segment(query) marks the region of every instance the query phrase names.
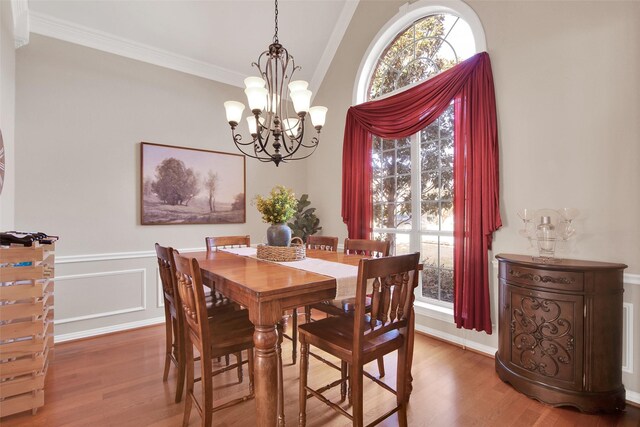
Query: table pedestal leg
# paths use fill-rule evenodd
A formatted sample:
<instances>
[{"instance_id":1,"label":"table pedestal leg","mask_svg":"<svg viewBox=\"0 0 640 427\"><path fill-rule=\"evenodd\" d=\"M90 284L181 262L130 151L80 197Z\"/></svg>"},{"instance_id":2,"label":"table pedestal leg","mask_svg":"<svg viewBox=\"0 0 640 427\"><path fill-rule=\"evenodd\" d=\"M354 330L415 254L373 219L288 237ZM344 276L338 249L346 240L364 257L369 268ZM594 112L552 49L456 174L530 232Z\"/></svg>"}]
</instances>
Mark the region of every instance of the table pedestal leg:
<instances>
[{"instance_id":1,"label":"table pedestal leg","mask_svg":"<svg viewBox=\"0 0 640 427\"><path fill-rule=\"evenodd\" d=\"M255 379L256 421L257 426L264 427L272 427L276 426L277 418L277 399L278 395L277 378L278 362L276 348L278 339L278 335L275 324L273 325L256 325L254 333L255 357Z\"/></svg>"}]
</instances>

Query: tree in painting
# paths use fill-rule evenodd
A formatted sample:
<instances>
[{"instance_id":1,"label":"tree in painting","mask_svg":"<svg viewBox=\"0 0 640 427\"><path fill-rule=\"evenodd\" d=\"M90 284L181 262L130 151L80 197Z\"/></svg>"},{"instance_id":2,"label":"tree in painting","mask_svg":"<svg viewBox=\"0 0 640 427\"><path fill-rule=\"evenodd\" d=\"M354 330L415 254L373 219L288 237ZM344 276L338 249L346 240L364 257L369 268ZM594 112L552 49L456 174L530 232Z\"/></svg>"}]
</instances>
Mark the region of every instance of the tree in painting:
<instances>
[{"instance_id":1,"label":"tree in painting","mask_svg":"<svg viewBox=\"0 0 640 427\"><path fill-rule=\"evenodd\" d=\"M192 169L186 167L183 161L173 158L166 158L156 169L156 179L151 185L151 189L164 204L173 205L183 205L188 206L189 201L198 194L200 189L198 183L198 177Z\"/></svg>"},{"instance_id":2,"label":"tree in painting","mask_svg":"<svg viewBox=\"0 0 640 427\"><path fill-rule=\"evenodd\" d=\"M207 177L204 182L204 186L208 193L209 212L215 212L216 208L215 207L215 195L217 187L218 181L218 174L210 170Z\"/></svg>"},{"instance_id":3,"label":"tree in painting","mask_svg":"<svg viewBox=\"0 0 640 427\"><path fill-rule=\"evenodd\" d=\"M232 205L232 210L244 210L245 208L245 195L244 193L240 193L235 196L235 199Z\"/></svg>"}]
</instances>

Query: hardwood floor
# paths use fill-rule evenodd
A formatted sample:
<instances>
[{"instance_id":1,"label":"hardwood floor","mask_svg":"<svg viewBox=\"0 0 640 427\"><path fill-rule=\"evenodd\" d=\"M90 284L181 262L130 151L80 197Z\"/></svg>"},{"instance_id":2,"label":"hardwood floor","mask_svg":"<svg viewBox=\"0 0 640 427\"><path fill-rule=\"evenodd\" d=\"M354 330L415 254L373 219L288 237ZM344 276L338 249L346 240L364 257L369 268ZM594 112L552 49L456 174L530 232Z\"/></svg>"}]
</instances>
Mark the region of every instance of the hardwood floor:
<instances>
[{"instance_id":1,"label":"hardwood floor","mask_svg":"<svg viewBox=\"0 0 640 427\"><path fill-rule=\"evenodd\" d=\"M45 392L45 404L34 417L28 412L4 418L0 421L1 427L110 426L181 426L184 403L173 403L175 388L175 369L171 370L168 383L162 383L164 338L164 325L159 325L90 339L56 345L54 360L49 370ZM415 339L414 374L414 389L408 411L409 426L418 426L640 426L640 408L628 406L626 412L614 415L586 415L571 409L549 407L526 397L499 380L495 372L493 359L419 334ZM289 365L285 356L284 379L287 425L297 425L299 365ZM215 413L214 426L255 426L254 402L250 401ZM394 396L365 379L365 422L373 420L393 404ZM315 398L308 402L308 426L349 426L347 419L335 413ZM238 385L235 371L215 377L216 399L227 399L246 392L247 381ZM311 359L310 384L321 385L339 377L337 371ZM391 358L386 357L387 382L395 386L395 375ZM200 426L199 414L193 409L190 426ZM287 339L283 344L283 354L290 354L292 344ZM389 427L397 424L394 416L380 425ZM369 371L377 375L376 364L371 363Z\"/></svg>"}]
</instances>

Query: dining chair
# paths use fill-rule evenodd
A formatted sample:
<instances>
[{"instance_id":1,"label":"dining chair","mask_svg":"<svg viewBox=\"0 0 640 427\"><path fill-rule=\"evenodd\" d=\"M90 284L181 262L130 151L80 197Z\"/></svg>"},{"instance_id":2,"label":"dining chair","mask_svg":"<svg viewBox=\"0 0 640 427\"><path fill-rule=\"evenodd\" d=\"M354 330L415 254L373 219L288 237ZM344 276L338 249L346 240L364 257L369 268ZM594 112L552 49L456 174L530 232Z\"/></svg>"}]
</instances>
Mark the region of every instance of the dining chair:
<instances>
[{"instance_id":1,"label":"dining chair","mask_svg":"<svg viewBox=\"0 0 640 427\"><path fill-rule=\"evenodd\" d=\"M300 325L299 334L301 353L299 395L299 426L306 425L306 407L308 397L315 397L351 420L353 426L364 426L363 380L364 376L396 395L396 406L367 425L377 424L398 411L399 425L407 426L408 380L411 372L412 350L412 339L409 335L412 331L414 295L414 289L418 286L419 266L419 253L410 254L372 259L363 259L359 262L355 310L352 316L335 316ZM310 346L314 346L340 359L342 371L348 368L351 387L352 414L327 398L324 394L331 386L347 386L345 377L321 389L314 389L308 385L309 357ZM363 370L364 364L397 350L397 374L395 390ZM369 294L371 299L371 310L367 313L365 301ZM326 378L322 377L322 384L326 384Z\"/></svg>"},{"instance_id":2,"label":"dining chair","mask_svg":"<svg viewBox=\"0 0 640 427\"><path fill-rule=\"evenodd\" d=\"M168 247L164 247L156 243L155 246L160 277L162 286L165 317L165 361L163 377L163 382L167 381L171 363L175 365L178 370L178 376L175 402L177 403L181 400L183 389L185 375L184 366L184 347L182 344L182 335L178 323L178 316L176 308L176 291L174 281L172 275L175 270L171 254L172 248Z\"/></svg>"},{"instance_id":3,"label":"dining chair","mask_svg":"<svg viewBox=\"0 0 640 427\"><path fill-rule=\"evenodd\" d=\"M307 249L313 249L337 252L338 242L338 237L309 235L307 236L305 245ZM297 345L298 341L297 337L298 317L298 308L294 308L292 311L292 326L291 335L283 333L284 337L292 341L292 364L296 365L297 357ZM305 306L305 315L307 310Z\"/></svg>"},{"instance_id":4,"label":"dining chair","mask_svg":"<svg viewBox=\"0 0 640 427\"><path fill-rule=\"evenodd\" d=\"M220 249L246 247L250 247L250 235L238 235L236 236L215 236L205 237L206 249L208 251L212 251ZM216 292L211 295L218 304L226 304L230 301L223 295L218 292Z\"/></svg>"},{"instance_id":5,"label":"dining chair","mask_svg":"<svg viewBox=\"0 0 640 427\"><path fill-rule=\"evenodd\" d=\"M207 252L208 251L224 248L245 247L250 247L250 235L239 235L237 236L213 236L205 238Z\"/></svg>"},{"instance_id":6,"label":"dining chair","mask_svg":"<svg viewBox=\"0 0 640 427\"><path fill-rule=\"evenodd\" d=\"M155 246L160 276L163 292L165 319L165 363L163 377L163 381L167 381L171 363L177 367L177 382L175 402L181 402L185 378L186 363L185 359L184 332L183 320L180 315L181 307L177 304L178 294L175 279L175 266L172 254L175 250L170 247L163 247L156 242ZM239 306L232 302L225 304L215 304L211 296L205 295L205 302L208 316L239 310ZM241 354L236 354L236 359L241 360ZM227 354L226 359L229 365ZM241 369L239 373L241 379Z\"/></svg>"},{"instance_id":7,"label":"dining chair","mask_svg":"<svg viewBox=\"0 0 640 427\"><path fill-rule=\"evenodd\" d=\"M174 249L173 256L175 265L179 307L184 320L185 330L186 377L187 381L183 426L188 426L192 406L196 407L202 419L202 426L211 427L214 412L254 398L253 325L249 319L247 310L230 311L209 317L207 311L203 284L199 265L196 259L181 256ZM237 368L241 370L244 363L248 363L249 381L249 393L214 407L213 398L213 376ZM237 360L236 364L213 370L213 359L231 353L239 353L246 350L248 354L248 361ZM201 403L196 397L194 390L195 377L194 346L200 355L201 380Z\"/></svg>"},{"instance_id":8,"label":"dining chair","mask_svg":"<svg viewBox=\"0 0 640 427\"><path fill-rule=\"evenodd\" d=\"M357 254L372 257L389 257L391 241L386 241L359 239L352 239L346 238L344 242L344 248L343 250L345 254ZM348 316L352 314L355 308L355 298L349 298L338 300L329 300L314 304L305 307L305 320L307 323L311 321L311 310L315 310L333 316ZM385 376L384 358L380 357L377 361L380 379ZM367 296L365 303L366 311L370 310L371 305L370 298ZM314 357L326 363L328 362L314 354Z\"/></svg>"}]
</instances>

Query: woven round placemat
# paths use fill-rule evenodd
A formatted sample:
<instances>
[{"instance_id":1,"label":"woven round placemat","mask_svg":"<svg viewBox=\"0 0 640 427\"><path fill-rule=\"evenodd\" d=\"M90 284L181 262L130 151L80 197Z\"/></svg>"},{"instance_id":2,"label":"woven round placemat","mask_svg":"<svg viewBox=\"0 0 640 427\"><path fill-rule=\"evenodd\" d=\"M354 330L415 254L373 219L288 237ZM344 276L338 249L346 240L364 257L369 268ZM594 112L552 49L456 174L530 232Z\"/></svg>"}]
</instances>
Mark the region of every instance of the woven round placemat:
<instances>
[{"instance_id":1,"label":"woven round placemat","mask_svg":"<svg viewBox=\"0 0 640 427\"><path fill-rule=\"evenodd\" d=\"M301 260L306 258L306 248L301 238L295 237L291 240L291 244L287 247L281 246L257 245L257 258L271 261L282 262L294 261Z\"/></svg>"}]
</instances>

